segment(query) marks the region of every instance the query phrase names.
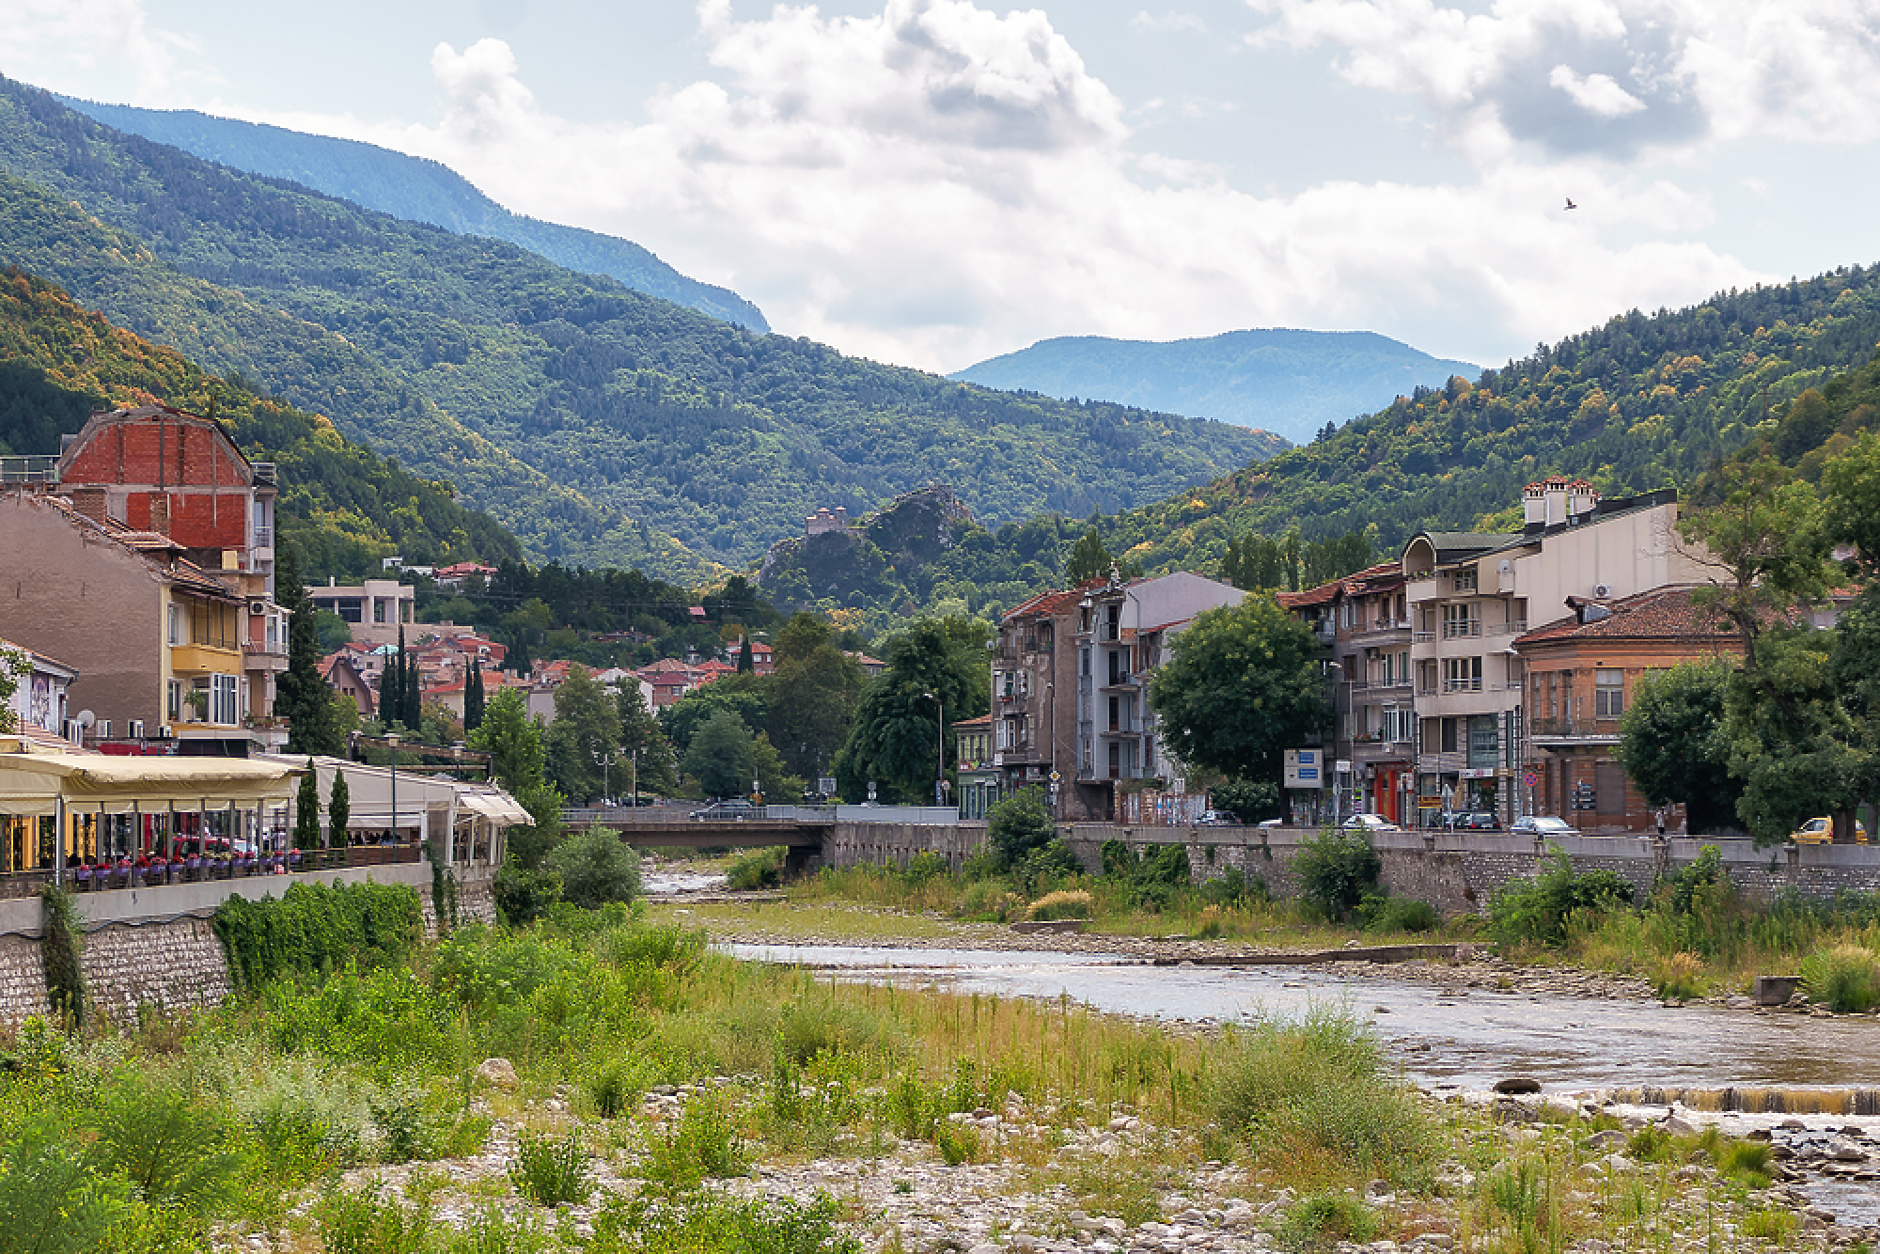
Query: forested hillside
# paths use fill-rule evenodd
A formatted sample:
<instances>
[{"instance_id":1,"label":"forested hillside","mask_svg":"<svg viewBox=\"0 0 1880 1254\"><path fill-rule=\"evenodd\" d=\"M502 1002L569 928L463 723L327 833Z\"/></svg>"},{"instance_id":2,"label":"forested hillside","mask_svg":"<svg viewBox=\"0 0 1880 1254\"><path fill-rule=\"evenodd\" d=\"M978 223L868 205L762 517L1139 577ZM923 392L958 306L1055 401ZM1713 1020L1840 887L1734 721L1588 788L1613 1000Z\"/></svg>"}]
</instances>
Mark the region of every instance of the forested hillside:
<instances>
[{"instance_id":1,"label":"forested hillside","mask_svg":"<svg viewBox=\"0 0 1880 1254\"><path fill-rule=\"evenodd\" d=\"M1267 429L1299 442L1310 441L1327 423L1338 424L1387 404L1419 386L1442 386L1454 373L1474 377L1481 369L1466 362L1438 359L1405 344L1371 332L1327 332L1285 329L1254 329L1163 343L1088 336L1055 338L976 364L949 377L999 388L1034 390L1050 396L1096 398Z\"/></svg>"},{"instance_id":2,"label":"forested hillside","mask_svg":"<svg viewBox=\"0 0 1880 1254\"><path fill-rule=\"evenodd\" d=\"M457 504L447 486L419 478L337 433L330 422L258 395L243 385L206 374L176 351L155 346L76 306L64 292L15 268L0 274L0 451L16 454L56 454L60 435L78 431L93 410L160 401L219 418L250 459L274 461L280 478L280 530L300 548L308 578L362 571L390 550L416 562L474 558L511 563L520 557L519 545L493 519Z\"/></svg>"},{"instance_id":3,"label":"forested hillside","mask_svg":"<svg viewBox=\"0 0 1880 1254\"><path fill-rule=\"evenodd\" d=\"M745 567L822 504L860 512L901 491L949 482L978 516L995 525L1055 509L1074 516L1148 503L1269 454L1284 443L1270 434L1097 403L1079 405L1005 394L853 358L808 341L754 334L607 280L573 273L511 245L397 220L278 181L239 173L98 124L34 89L0 79L0 165L50 194L0 218L0 249L142 335L180 347L208 369L233 372L442 479L507 524L533 555L695 578L704 559ZM71 223L48 213L72 201L117 237L74 252ZM289 314L301 340L283 330L273 312Z\"/></svg>"},{"instance_id":4,"label":"forested hillside","mask_svg":"<svg viewBox=\"0 0 1880 1254\"><path fill-rule=\"evenodd\" d=\"M1296 525L1307 539L1325 539L1376 525L1378 546L1388 553L1419 528L1466 529L1499 514L1494 525L1518 524L1521 486L1549 474L1584 476L1610 495L1684 485L1776 423L1801 393L1869 360L1880 337L1880 267L1854 267L1799 282L1723 293L1685 310L1627 314L1500 369L1415 394L1315 442L1149 507L1103 520L1111 550L1129 553L1150 569L1209 569L1221 559L1230 535L1253 532L1276 535Z\"/></svg>"},{"instance_id":5,"label":"forested hillside","mask_svg":"<svg viewBox=\"0 0 1880 1254\"><path fill-rule=\"evenodd\" d=\"M541 221L509 212L445 165L360 142L313 135L189 111L165 111L60 98L71 107L111 127L169 145L235 169L287 180L408 221L432 224L457 233L507 240L576 271L613 277L629 287L759 331L770 330L758 307L735 293L685 276L638 244L591 231Z\"/></svg>"}]
</instances>

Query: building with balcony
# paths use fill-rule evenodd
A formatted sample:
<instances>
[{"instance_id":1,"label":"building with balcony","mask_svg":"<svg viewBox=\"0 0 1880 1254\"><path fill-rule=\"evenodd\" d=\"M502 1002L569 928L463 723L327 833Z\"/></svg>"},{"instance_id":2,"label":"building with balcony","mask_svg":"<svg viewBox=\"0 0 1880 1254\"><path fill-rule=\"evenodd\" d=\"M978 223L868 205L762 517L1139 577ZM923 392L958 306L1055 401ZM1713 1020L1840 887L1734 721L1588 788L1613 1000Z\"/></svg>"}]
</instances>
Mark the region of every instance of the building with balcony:
<instances>
[{"instance_id":1,"label":"building with balcony","mask_svg":"<svg viewBox=\"0 0 1880 1254\"><path fill-rule=\"evenodd\" d=\"M70 500L29 486L0 491L0 576L16 588L0 610L0 635L59 659L85 676L80 710L67 716L66 736L131 752L154 750L241 757L260 746L248 726L250 705L242 635L250 605L231 580L196 567L170 537L88 517Z\"/></svg>"},{"instance_id":2,"label":"building with balcony","mask_svg":"<svg viewBox=\"0 0 1880 1254\"><path fill-rule=\"evenodd\" d=\"M1644 675L1688 662L1740 658L1742 642L1721 616L1692 604L1692 586L1669 586L1615 599L1568 597L1570 614L1524 634L1514 642L1526 675L1527 759L1521 784L1525 812L1559 814L1590 828L1652 831L1654 813L1618 761L1619 720L1631 702L1635 686Z\"/></svg>"},{"instance_id":3,"label":"building with balcony","mask_svg":"<svg viewBox=\"0 0 1880 1254\"><path fill-rule=\"evenodd\" d=\"M1229 585L1185 571L1164 576L1124 582L1114 576L1106 583L1086 585L1077 604L1075 643L1077 667L1073 711L1075 723L1074 789L1068 816L1093 821L1115 821L1119 790L1153 785L1158 792L1185 792L1184 768L1162 751L1148 694L1148 677L1168 659L1171 640L1203 611L1238 604L1247 594Z\"/></svg>"},{"instance_id":4,"label":"building with balcony","mask_svg":"<svg viewBox=\"0 0 1880 1254\"><path fill-rule=\"evenodd\" d=\"M251 726L263 747L284 747L286 729L271 727L275 679L287 666L286 614L274 600L276 475L273 463L249 461L217 421L161 403L94 413L80 431L64 438L53 479L80 515L166 539L175 555L242 599L233 634L243 679L240 718Z\"/></svg>"},{"instance_id":5,"label":"building with balcony","mask_svg":"<svg viewBox=\"0 0 1880 1254\"><path fill-rule=\"evenodd\" d=\"M992 766L1003 776L1002 793L1033 785L1046 789L1059 817L1079 817L1067 810L1069 777L1074 773L1074 695L1076 688L1076 655L1072 643L1084 590L1046 592L1020 603L1002 617L992 648L991 667Z\"/></svg>"},{"instance_id":6,"label":"building with balcony","mask_svg":"<svg viewBox=\"0 0 1880 1254\"><path fill-rule=\"evenodd\" d=\"M989 809L1002 797L1003 774L992 762L992 746L994 730L994 715L987 715L957 722L952 726L956 747L956 775L958 783L958 808L961 819L984 820Z\"/></svg>"},{"instance_id":7,"label":"building with balcony","mask_svg":"<svg viewBox=\"0 0 1880 1254\"><path fill-rule=\"evenodd\" d=\"M1676 541L1677 494L1668 490L1634 498L1603 500L1588 482L1555 477L1524 488L1524 529L1506 534L1420 532L1404 546L1401 562L1412 629L1410 657L1418 735L1416 764L1418 808L1426 814L1441 810L1488 810L1508 821L1527 809L1515 783L1526 761L1525 673L1515 641L1528 631L1531 612L1553 619L1570 598L1617 599L1670 585L1702 583L1704 567Z\"/></svg>"},{"instance_id":8,"label":"building with balcony","mask_svg":"<svg viewBox=\"0 0 1880 1254\"><path fill-rule=\"evenodd\" d=\"M412 625L415 606L415 588L392 580L366 579L361 585L338 585L332 580L325 586L310 586L305 591L315 607L333 612L349 624L352 641L376 646L397 645L402 627Z\"/></svg>"}]
</instances>

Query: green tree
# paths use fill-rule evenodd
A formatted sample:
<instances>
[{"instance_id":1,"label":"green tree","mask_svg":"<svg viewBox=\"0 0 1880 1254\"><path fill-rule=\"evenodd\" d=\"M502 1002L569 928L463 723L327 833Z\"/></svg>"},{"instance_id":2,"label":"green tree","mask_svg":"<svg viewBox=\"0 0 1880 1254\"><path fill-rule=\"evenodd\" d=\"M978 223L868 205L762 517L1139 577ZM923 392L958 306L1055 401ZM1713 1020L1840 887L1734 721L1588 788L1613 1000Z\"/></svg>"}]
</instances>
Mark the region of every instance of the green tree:
<instances>
[{"instance_id":1,"label":"green tree","mask_svg":"<svg viewBox=\"0 0 1880 1254\"><path fill-rule=\"evenodd\" d=\"M1030 855L1049 846L1056 838L1055 824L1047 808L1044 791L1037 787L1026 787L1012 793L994 804L987 812L987 845L1002 869L1009 869L1020 864Z\"/></svg>"},{"instance_id":2,"label":"green tree","mask_svg":"<svg viewBox=\"0 0 1880 1254\"><path fill-rule=\"evenodd\" d=\"M1779 627L1760 632L1758 669L1737 671L1726 697L1726 730L1732 773L1743 782L1737 812L1758 843L1779 843L1801 820L1824 813L1836 816L1840 828L1867 791L1871 757L1861 748L1859 731L1841 703L1834 669L1834 633L1807 628Z\"/></svg>"},{"instance_id":3,"label":"green tree","mask_svg":"<svg viewBox=\"0 0 1880 1254\"><path fill-rule=\"evenodd\" d=\"M754 676L734 675L725 676L686 693L680 700L660 711L658 716L659 726L682 761L697 730L717 712L727 710L735 714L748 728L764 727L767 723L768 711L765 686Z\"/></svg>"},{"instance_id":4,"label":"green tree","mask_svg":"<svg viewBox=\"0 0 1880 1254\"><path fill-rule=\"evenodd\" d=\"M571 836L547 855L543 867L560 879L562 899L582 908L593 909L612 903L629 903L642 892L639 855L623 843L618 833L597 825Z\"/></svg>"},{"instance_id":5,"label":"green tree","mask_svg":"<svg viewBox=\"0 0 1880 1254\"><path fill-rule=\"evenodd\" d=\"M335 728L330 701L332 691L319 671L320 653L312 602L306 594L296 549L290 542L280 545L276 576L276 602L289 612L288 665L276 680L276 712L288 720L290 753L338 756L344 746Z\"/></svg>"},{"instance_id":6,"label":"green tree","mask_svg":"<svg viewBox=\"0 0 1880 1254\"><path fill-rule=\"evenodd\" d=\"M344 772L336 768L328 799L327 812L326 845L345 847L349 842L350 806L350 793Z\"/></svg>"},{"instance_id":7,"label":"green tree","mask_svg":"<svg viewBox=\"0 0 1880 1254\"><path fill-rule=\"evenodd\" d=\"M311 757L306 761L305 774L298 787L295 810L294 833L294 847L301 850L309 850L321 847L321 817L317 775L314 762Z\"/></svg>"},{"instance_id":8,"label":"green tree","mask_svg":"<svg viewBox=\"0 0 1880 1254\"><path fill-rule=\"evenodd\" d=\"M867 678L861 666L831 642L825 629L822 641L804 651L793 650L786 654L775 672L766 678L767 732L792 774L815 779L828 768L838 750L847 740Z\"/></svg>"},{"instance_id":9,"label":"green tree","mask_svg":"<svg viewBox=\"0 0 1880 1254\"><path fill-rule=\"evenodd\" d=\"M1301 897L1315 906L1330 920L1341 921L1349 918L1369 895L1378 895L1382 861L1364 833L1327 829L1305 839L1293 864L1299 884Z\"/></svg>"},{"instance_id":10,"label":"green tree","mask_svg":"<svg viewBox=\"0 0 1880 1254\"><path fill-rule=\"evenodd\" d=\"M646 704L638 681L630 677L622 682L616 693L616 708L620 726L620 742L623 752L630 758L637 753L637 767L629 767L630 771L637 770L637 786L640 790L660 794L670 794L678 791L675 758L670 744Z\"/></svg>"},{"instance_id":11,"label":"green tree","mask_svg":"<svg viewBox=\"0 0 1880 1254\"><path fill-rule=\"evenodd\" d=\"M1651 806L1684 803L1692 832L1710 832L1736 821L1736 804L1743 786L1730 772L1729 742L1724 733L1726 699L1734 669L1728 662L1690 662L1662 671L1648 671L1638 681L1619 723L1621 739L1616 756Z\"/></svg>"},{"instance_id":12,"label":"green tree","mask_svg":"<svg viewBox=\"0 0 1880 1254\"><path fill-rule=\"evenodd\" d=\"M752 741L753 769L763 795L769 803L793 803L806 788L805 779L789 771L782 756L766 734L759 732Z\"/></svg>"},{"instance_id":13,"label":"green tree","mask_svg":"<svg viewBox=\"0 0 1880 1254\"><path fill-rule=\"evenodd\" d=\"M756 762L752 735L742 720L731 710L722 708L714 711L693 736L683 761L684 771L695 778L706 796L720 798L739 796L748 791L756 774Z\"/></svg>"},{"instance_id":14,"label":"green tree","mask_svg":"<svg viewBox=\"0 0 1880 1254\"><path fill-rule=\"evenodd\" d=\"M943 709L947 725L985 714L991 698L983 645L991 630L978 620L956 619L923 619L888 643L885 669L863 692L845 748L850 772L879 782L891 799L915 802L931 798L942 741L938 721Z\"/></svg>"},{"instance_id":15,"label":"green tree","mask_svg":"<svg viewBox=\"0 0 1880 1254\"><path fill-rule=\"evenodd\" d=\"M541 724L529 717L523 692L518 688L505 688L489 701L483 722L471 737L470 746L492 754L492 767L498 782L532 815L533 825L511 830L509 840L510 857L526 870L534 871L560 837L561 794L548 783L545 773L545 754Z\"/></svg>"},{"instance_id":16,"label":"green tree","mask_svg":"<svg viewBox=\"0 0 1880 1254\"><path fill-rule=\"evenodd\" d=\"M465 690L464 724L466 735L474 730L481 722L487 703L481 665L473 659L466 668Z\"/></svg>"},{"instance_id":17,"label":"green tree","mask_svg":"<svg viewBox=\"0 0 1880 1254\"><path fill-rule=\"evenodd\" d=\"M1317 743L1332 721L1326 682L1320 668L1321 647L1314 631L1280 607L1270 595L1251 595L1237 605L1205 611L1171 643L1172 658L1151 679L1150 698L1163 730L1164 744L1184 763L1226 776L1254 781L1278 779L1284 749Z\"/></svg>"},{"instance_id":18,"label":"green tree","mask_svg":"<svg viewBox=\"0 0 1880 1254\"><path fill-rule=\"evenodd\" d=\"M750 638L748 634L742 636L735 666L736 672L744 674L753 674L755 670L753 649Z\"/></svg>"},{"instance_id":19,"label":"green tree","mask_svg":"<svg viewBox=\"0 0 1880 1254\"><path fill-rule=\"evenodd\" d=\"M600 795L604 784L609 786L624 779L625 768L619 750L621 735L617 702L582 666L574 665L554 695L555 717L544 732L548 777L571 799L584 801ZM597 754L612 758L621 769L605 768L595 759Z\"/></svg>"},{"instance_id":20,"label":"green tree","mask_svg":"<svg viewBox=\"0 0 1880 1254\"><path fill-rule=\"evenodd\" d=\"M1096 525L1088 527L1072 548L1066 562L1065 574L1068 582L1074 586L1092 580L1108 578L1115 562Z\"/></svg>"}]
</instances>

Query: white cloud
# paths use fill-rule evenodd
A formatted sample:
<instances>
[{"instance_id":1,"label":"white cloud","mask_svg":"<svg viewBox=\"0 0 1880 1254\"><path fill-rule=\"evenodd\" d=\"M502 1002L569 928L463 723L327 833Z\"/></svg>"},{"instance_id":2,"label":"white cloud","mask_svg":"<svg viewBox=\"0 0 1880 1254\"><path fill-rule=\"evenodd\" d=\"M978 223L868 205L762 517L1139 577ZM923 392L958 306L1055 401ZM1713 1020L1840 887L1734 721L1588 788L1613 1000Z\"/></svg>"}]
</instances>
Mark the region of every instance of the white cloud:
<instances>
[{"instance_id":1,"label":"white cloud","mask_svg":"<svg viewBox=\"0 0 1880 1254\"><path fill-rule=\"evenodd\" d=\"M1557 65L1549 74L1549 84L1564 91L1580 107L1601 117L1618 117L1645 109L1645 103L1620 87L1614 79L1605 74L1595 73L1583 77L1575 74L1569 66Z\"/></svg>"},{"instance_id":2,"label":"white cloud","mask_svg":"<svg viewBox=\"0 0 1880 1254\"><path fill-rule=\"evenodd\" d=\"M1130 19L1131 29L1160 33L1206 34L1209 30L1206 20L1199 15L1185 12L1168 11L1158 15L1142 10Z\"/></svg>"},{"instance_id":3,"label":"white cloud","mask_svg":"<svg viewBox=\"0 0 1880 1254\"><path fill-rule=\"evenodd\" d=\"M30 82L60 79L90 83L100 99L135 103L159 100L182 80L205 80L208 76L188 57L198 49L195 41L180 35L150 28L142 0L0 0L0 46L7 54L6 74Z\"/></svg>"},{"instance_id":4,"label":"white cloud","mask_svg":"<svg viewBox=\"0 0 1880 1254\"><path fill-rule=\"evenodd\" d=\"M1272 19L1253 42L1340 49L1339 72L1354 84L1421 97L1450 139L1478 161L1500 161L1514 144L1531 143L1551 152L1597 152L1620 160L1700 143L1762 136L1811 141L1864 141L1880 136L1880 0L1496 0L1487 13L1472 14L1428 0L1247 0Z\"/></svg>"}]
</instances>

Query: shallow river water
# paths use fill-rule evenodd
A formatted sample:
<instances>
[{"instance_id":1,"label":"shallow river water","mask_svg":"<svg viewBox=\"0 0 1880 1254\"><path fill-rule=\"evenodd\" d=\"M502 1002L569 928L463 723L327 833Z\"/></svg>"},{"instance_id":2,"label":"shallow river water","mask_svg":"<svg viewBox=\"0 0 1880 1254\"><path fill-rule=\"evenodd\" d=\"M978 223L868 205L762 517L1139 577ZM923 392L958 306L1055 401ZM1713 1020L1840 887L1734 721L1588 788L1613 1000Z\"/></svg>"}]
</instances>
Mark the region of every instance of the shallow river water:
<instances>
[{"instance_id":1,"label":"shallow river water","mask_svg":"<svg viewBox=\"0 0 1880 1254\"><path fill-rule=\"evenodd\" d=\"M1465 997L1409 980L1350 978L1292 967L1156 967L1089 954L737 944L725 948L741 957L838 969L856 977L920 984L938 982L964 991L1047 998L1064 996L1102 1010L1164 1020L1230 1021L1263 1015L1295 1016L1315 1004L1343 1007L1371 1019L1411 1076L1431 1087L1481 1089L1510 1074L1535 1076L1551 1090L1605 1087L1880 1087L1880 1019L1861 1017L1826 1019L1699 1006L1671 1009L1651 1002L1594 1000L1472 990Z\"/></svg>"}]
</instances>

